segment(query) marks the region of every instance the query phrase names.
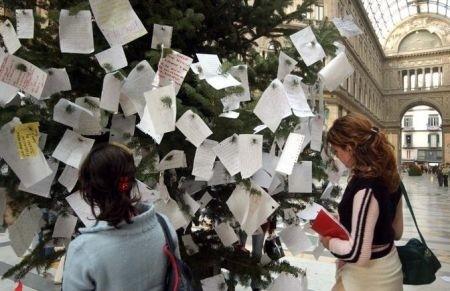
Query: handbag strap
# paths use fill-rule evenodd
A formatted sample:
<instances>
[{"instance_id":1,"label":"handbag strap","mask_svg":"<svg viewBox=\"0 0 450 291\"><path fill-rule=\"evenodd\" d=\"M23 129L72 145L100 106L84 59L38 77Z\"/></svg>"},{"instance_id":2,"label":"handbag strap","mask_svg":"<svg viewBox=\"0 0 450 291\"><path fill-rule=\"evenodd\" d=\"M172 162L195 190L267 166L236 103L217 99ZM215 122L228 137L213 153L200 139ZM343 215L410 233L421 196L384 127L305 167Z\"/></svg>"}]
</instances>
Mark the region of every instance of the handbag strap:
<instances>
[{"instance_id":1,"label":"handbag strap","mask_svg":"<svg viewBox=\"0 0 450 291\"><path fill-rule=\"evenodd\" d=\"M405 187L402 181L400 184L401 190L406 202L409 209L415 225L418 232L421 240L424 245L427 246L424 238L422 234L419 229L411 204Z\"/></svg>"},{"instance_id":2,"label":"handbag strap","mask_svg":"<svg viewBox=\"0 0 450 291\"><path fill-rule=\"evenodd\" d=\"M174 252L175 250L175 244L174 242L168 226L164 218L158 213L156 213L157 218L163 230L166 242L168 245L171 251Z\"/></svg>"}]
</instances>

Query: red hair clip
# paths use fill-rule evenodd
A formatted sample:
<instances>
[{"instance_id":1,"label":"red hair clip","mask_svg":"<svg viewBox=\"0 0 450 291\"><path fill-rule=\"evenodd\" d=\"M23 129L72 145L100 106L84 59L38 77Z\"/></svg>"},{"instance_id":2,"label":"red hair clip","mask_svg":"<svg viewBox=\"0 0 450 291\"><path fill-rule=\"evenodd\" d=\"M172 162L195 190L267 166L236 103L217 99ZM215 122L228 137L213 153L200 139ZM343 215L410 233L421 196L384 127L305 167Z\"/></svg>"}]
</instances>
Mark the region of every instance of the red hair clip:
<instances>
[{"instance_id":1,"label":"red hair clip","mask_svg":"<svg viewBox=\"0 0 450 291\"><path fill-rule=\"evenodd\" d=\"M119 180L118 187L118 191L121 192L125 192L129 190L130 188L130 178L128 177L120 177Z\"/></svg>"}]
</instances>

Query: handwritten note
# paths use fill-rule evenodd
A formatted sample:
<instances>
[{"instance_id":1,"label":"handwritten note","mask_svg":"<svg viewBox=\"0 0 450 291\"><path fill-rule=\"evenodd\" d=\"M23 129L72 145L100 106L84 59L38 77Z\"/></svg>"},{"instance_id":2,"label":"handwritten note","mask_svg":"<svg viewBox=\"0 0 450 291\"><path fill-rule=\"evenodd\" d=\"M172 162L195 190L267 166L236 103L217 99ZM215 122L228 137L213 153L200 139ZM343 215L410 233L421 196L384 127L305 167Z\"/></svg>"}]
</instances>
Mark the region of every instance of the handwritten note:
<instances>
[{"instance_id":1,"label":"handwritten note","mask_svg":"<svg viewBox=\"0 0 450 291\"><path fill-rule=\"evenodd\" d=\"M60 141L52 155L55 158L66 164L79 169L82 163L94 144L95 140L93 139L86 138L70 130L66 130L65 134Z\"/></svg>"},{"instance_id":2,"label":"handwritten note","mask_svg":"<svg viewBox=\"0 0 450 291\"><path fill-rule=\"evenodd\" d=\"M90 5L94 15L97 24L108 42L111 46L116 45L124 45L148 33L147 32L144 26L136 14L128 0L90 0Z\"/></svg>"},{"instance_id":3,"label":"handwritten note","mask_svg":"<svg viewBox=\"0 0 450 291\"><path fill-rule=\"evenodd\" d=\"M238 140L239 155L241 174L242 178L248 178L258 171L262 166L262 151L263 135L240 134Z\"/></svg>"},{"instance_id":4,"label":"handwritten note","mask_svg":"<svg viewBox=\"0 0 450 291\"><path fill-rule=\"evenodd\" d=\"M13 132L16 125L21 123L17 117L3 126L0 131L0 155L23 183L26 188L40 181L52 173L52 172L43 154L39 148L37 156L24 159L20 159L18 154Z\"/></svg>"},{"instance_id":5,"label":"handwritten note","mask_svg":"<svg viewBox=\"0 0 450 291\"><path fill-rule=\"evenodd\" d=\"M184 134L189 141L197 147L209 136L213 133L212 132L205 122L202 119L202 118L190 110L188 110L180 117L176 123L176 127Z\"/></svg>"},{"instance_id":6,"label":"handwritten note","mask_svg":"<svg viewBox=\"0 0 450 291\"><path fill-rule=\"evenodd\" d=\"M18 38L25 39L32 39L34 36L34 19L33 10L31 9L17 9L16 12L17 32Z\"/></svg>"},{"instance_id":7,"label":"handwritten note","mask_svg":"<svg viewBox=\"0 0 450 291\"><path fill-rule=\"evenodd\" d=\"M42 180L33 185L29 187L25 187L21 182L19 186L18 190L33 194L43 197L48 198L50 198L50 192L52 184L57 172L59 163L55 160L54 159L50 159L49 158L48 163L53 173Z\"/></svg>"},{"instance_id":8,"label":"handwritten note","mask_svg":"<svg viewBox=\"0 0 450 291\"><path fill-rule=\"evenodd\" d=\"M11 55L4 55L0 57L1 62L0 69L0 81L1 81L10 85L16 87L33 96L38 98L41 96L47 77L47 73L30 63L18 57Z\"/></svg>"},{"instance_id":9,"label":"handwritten note","mask_svg":"<svg viewBox=\"0 0 450 291\"><path fill-rule=\"evenodd\" d=\"M38 207L34 206L30 208L25 208L14 223L8 227L10 240L11 240L11 245L14 251L19 258L24 254L31 244L34 237L40 229L39 224L42 214L41 210Z\"/></svg>"},{"instance_id":10,"label":"handwritten note","mask_svg":"<svg viewBox=\"0 0 450 291\"><path fill-rule=\"evenodd\" d=\"M277 172L282 173L287 175L291 175L294 164L297 162L305 136L295 133L290 133L287 140L282 152L281 156L278 162L276 169Z\"/></svg>"},{"instance_id":11,"label":"handwritten note","mask_svg":"<svg viewBox=\"0 0 450 291\"><path fill-rule=\"evenodd\" d=\"M7 20L1 24L0 25L0 35L2 36L4 44L5 45L7 49L9 54L14 54L21 46L21 44L15 31L13 26L9 20Z\"/></svg>"},{"instance_id":12,"label":"handwritten note","mask_svg":"<svg viewBox=\"0 0 450 291\"><path fill-rule=\"evenodd\" d=\"M126 56L122 46L118 45L115 45L110 48L95 55L96 58L101 67L108 73L109 72L115 71L122 68L126 67L128 64Z\"/></svg>"},{"instance_id":13,"label":"handwritten note","mask_svg":"<svg viewBox=\"0 0 450 291\"><path fill-rule=\"evenodd\" d=\"M153 89L152 83L155 77L155 73L153 69L148 62L144 60L137 64L129 74L126 79L122 87L120 101L121 106L125 116L129 116L137 112L142 120L144 113L144 108L146 104L144 93L148 91Z\"/></svg>"},{"instance_id":14,"label":"handwritten note","mask_svg":"<svg viewBox=\"0 0 450 291\"><path fill-rule=\"evenodd\" d=\"M171 26L155 24L154 23L151 48L156 49L159 47L157 46L163 46L163 48L170 48L171 46L172 35L173 27Z\"/></svg>"},{"instance_id":15,"label":"handwritten note","mask_svg":"<svg viewBox=\"0 0 450 291\"><path fill-rule=\"evenodd\" d=\"M20 158L23 159L30 157L34 157L38 154L39 132L39 122L32 122L34 123L16 124L14 131L14 135L17 147L17 150Z\"/></svg>"},{"instance_id":16,"label":"handwritten note","mask_svg":"<svg viewBox=\"0 0 450 291\"><path fill-rule=\"evenodd\" d=\"M100 104L100 108L110 112L116 113L118 110L120 99L120 91L123 85L123 81L117 78L114 73L110 73L105 75L103 82L103 86L101 96Z\"/></svg>"},{"instance_id":17,"label":"handwritten note","mask_svg":"<svg viewBox=\"0 0 450 291\"><path fill-rule=\"evenodd\" d=\"M188 71L193 60L189 57L175 51L172 52L160 60L155 78L152 85L160 87L169 85L172 81L174 83L175 93L179 93L178 92L180 88Z\"/></svg>"},{"instance_id":18,"label":"handwritten note","mask_svg":"<svg viewBox=\"0 0 450 291\"><path fill-rule=\"evenodd\" d=\"M60 13L59 24L59 35L61 52L66 53L89 54L94 52L93 30L92 25L92 16L90 10L84 10L80 11L75 15L70 15L69 10L62 9Z\"/></svg>"},{"instance_id":19,"label":"handwritten note","mask_svg":"<svg viewBox=\"0 0 450 291\"><path fill-rule=\"evenodd\" d=\"M58 93L64 91L71 91L71 83L69 77L65 68L51 68L46 70L47 74L47 77L44 88L41 95L42 99L51 97L53 94Z\"/></svg>"},{"instance_id":20,"label":"handwritten note","mask_svg":"<svg viewBox=\"0 0 450 291\"><path fill-rule=\"evenodd\" d=\"M322 47L316 38L312 30L311 25L305 28L290 36L291 39L298 52L299 52L305 64L309 66L321 60L326 57L326 55Z\"/></svg>"}]
</instances>

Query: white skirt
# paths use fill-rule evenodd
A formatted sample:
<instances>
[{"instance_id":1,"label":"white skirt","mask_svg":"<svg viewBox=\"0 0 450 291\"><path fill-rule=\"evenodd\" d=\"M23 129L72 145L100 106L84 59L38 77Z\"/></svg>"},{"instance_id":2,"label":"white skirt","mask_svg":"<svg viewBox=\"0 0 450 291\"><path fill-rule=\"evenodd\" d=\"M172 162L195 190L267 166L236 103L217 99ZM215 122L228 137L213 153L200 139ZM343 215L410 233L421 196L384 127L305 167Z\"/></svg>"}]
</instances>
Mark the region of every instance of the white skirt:
<instances>
[{"instance_id":1,"label":"white skirt","mask_svg":"<svg viewBox=\"0 0 450 291\"><path fill-rule=\"evenodd\" d=\"M337 271L336 280L337 278L336 284L333 288L333 291L343 290L348 291L359 291L363 290L378 291L399 291L403 290L403 277L401 264L395 245L391 252L382 258L370 260L366 266L358 266L355 264L347 263L338 270Z\"/></svg>"}]
</instances>

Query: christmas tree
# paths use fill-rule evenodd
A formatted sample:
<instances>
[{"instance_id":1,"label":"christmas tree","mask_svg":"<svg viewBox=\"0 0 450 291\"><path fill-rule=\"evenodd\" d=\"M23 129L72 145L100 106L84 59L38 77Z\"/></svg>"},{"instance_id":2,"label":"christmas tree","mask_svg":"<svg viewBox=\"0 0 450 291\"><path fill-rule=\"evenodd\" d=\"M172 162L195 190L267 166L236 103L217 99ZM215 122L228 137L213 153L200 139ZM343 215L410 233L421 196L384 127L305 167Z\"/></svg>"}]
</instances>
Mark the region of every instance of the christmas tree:
<instances>
[{"instance_id":1,"label":"christmas tree","mask_svg":"<svg viewBox=\"0 0 450 291\"><path fill-rule=\"evenodd\" d=\"M25 125L39 122L39 131L47 136L42 152L47 159L52 156L69 126L55 120L55 110L61 110L69 116L81 106L98 120L97 127L81 130L82 135L97 142L109 141L111 134L116 134L115 140L126 143L134 152L138 166L138 179L150 188L169 194L189 223L179 230L179 237L189 235L200 250L194 254L180 242L183 259L190 265L197 281L218 274L223 267L233 274L226 283L233 289L237 281L246 284L251 280L265 287L272 281L273 273L287 272L298 275L303 271L277 260L263 266L238 244L225 248L213 226L222 223L237 226L234 216L226 204L238 187L255 196L259 196L270 187L255 187L255 182L242 173L230 176L214 154L213 177L194 180L193 170L197 153L201 147L185 137L185 133L178 124L181 118L201 119L212 132L206 139L221 142L230 137L230 143L240 142L240 135L253 134L253 129L263 122L253 113L264 91L282 84L275 81L279 64L279 51L263 57L258 53L258 41L262 38L283 39L287 45L282 51L299 63L291 68L291 74L302 77L302 89L308 93L310 105L318 117L326 114L321 94L323 90L316 75L325 63L320 61L308 66L289 42L289 36L298 30L284 25L294 21L303 21L314 0L307 0L288 13L286 8L292 5L292 0L218 1L129 1L148 33L122 45L129 65L117 70L112 63L98 61L92 52L82 54L62 52L61 35L62 15L80 17L92 7L96 21L93 25L95 54L107 50L112 46L93 7L86 1L9 1L4 1L5 15L1 20L16 24L19 16L15 9L33 9L35 25L33 39L21 39L21 47L13 54L47 72L47 78L58 75L60 69L65 69L70 79L71 89L46 91L49 98L40 98L22 90L0 110L0 127L6 126L15 116ZM143 93L124 89L131 75L164 69L164 60L181 55L195 60L197 53L218 55L221 61L219 78L233 77L240 84L222 89L213 88L202 66L197 66L197 74L190 70L181 83L175 99L164 95L161 101L164 106L175 110L178 130L167 131L159 141L157 135L137 129L134 133L109 131L118 115L123 113L142 129L144 116L136 104L143 100ZM40 240L31 253L23 257L23 261L6 273L4 277L22 278L33 268L44 269L64 254L64 250L49 250L50 245L68 243L52 237L56 218L74 213L65 199L78 188L69 189L55 179L51 184L50 197L44 197L24 191L18 176L3 159L1 165L0 186L6 189L9 209L15 217L34 204L43 211L45 223L40 226ZM259 145L263 152L278 156L290 133L309 123L312 117L300 118L294 114L284 118L274 131L267 128L258 133L260 140L251 135L250 141ZM280 206L270 215L289 221L285 209L301 210L310 198L319 199L322 185L314 185L310 194L288 191L288 176L275 174L280 183L272 191L272 197ZM339 36L333 25L325 20L312 28L317 39L327 56L334 56L335 50L333 43ZM106 106L91 96L101 96L107 77L118 85L121 92L119 112L105 110ZM312 161L313 177L322 183L326 177L325 169L328 165L323 162L319 150L305 146L298 161ZM212 199L195 212L186 192L196 202L210 194ZM160 35L167 41L167 33L170 29L171 33L169 44L158 43L151 49L151 36ZM239 117L234 119L219 116L237 104ZM173 167L166 165L178 161L179 155L185 155L185 165ZM65 170L65 164L60 162L54 172L58 178ZM136 112L132 113L126 108L126 98L135 105ZM249 90L243 85L247 70ZM27 70L27 66L18 64L16 70ZM147 79L145 85L152 87L152 79ZM155 87L166 85L160 80ZM76 227L84 227L80 220ZM284 65L293 65L288 59ZM247 93L250 98L242 99ZM14 224L14 219L7 223Z\"/></svg>"}]
</instances>

